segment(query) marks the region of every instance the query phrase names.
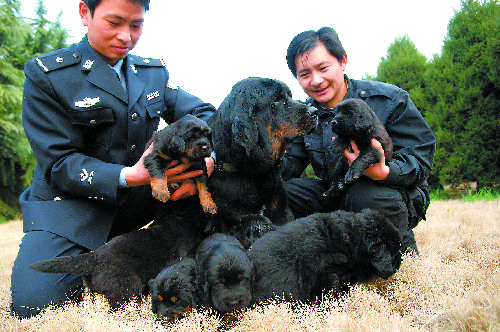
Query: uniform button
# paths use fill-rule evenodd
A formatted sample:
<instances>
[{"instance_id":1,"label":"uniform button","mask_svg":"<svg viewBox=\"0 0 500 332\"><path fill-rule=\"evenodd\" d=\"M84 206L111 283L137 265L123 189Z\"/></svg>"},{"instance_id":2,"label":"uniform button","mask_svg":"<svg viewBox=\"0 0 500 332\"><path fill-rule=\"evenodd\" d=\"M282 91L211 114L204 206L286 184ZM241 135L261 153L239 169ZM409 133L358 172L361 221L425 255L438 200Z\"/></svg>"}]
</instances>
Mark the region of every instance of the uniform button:
<instances>
[{"instance_id":1,"label":"uniform button","mask_svg":"<svg viewBox=\"0 0 500 332\"><path fill-rule=\"evenodd\" d=\"M91 119L89 123L92 125L95 125L96 124L96 120L95 119Z\"/></svg>"},{"instance_id":2,"label":"uniform button","mask_svg":"<svg viewBox=\"0 0 500 332\"><path fill-rule=\"evenodd\" d=\"M73 53L73 57L76 58L80 57L79 56L77 53Z\"/></svg>"},{"instance_id":3,"label":"uniform button","mask_svg":"<svg viewBox=\"0 0 500 332\"><path fill-rule=\"evenodd\" d=\"M157 111L157 114L160 115L161 113L161 111Z\"/></svg>"},{"instance_id":4,"label":"uniform button","mask_svg":"<svg viewBox=\"0 0 500 332\"><path fill-rule=\"evenodd\" d=\"M365 92L364 90L360 92L360 95L363 96L366 94L366 90Z\"/></svg>"},{"instance_id":5,"label":"uniform button","mask_svg":"<svg viewBox=\"0 0 500 332\"><path fill-rule=\"evenodd\" d=\"M311 144L309 143L305 143L305 147L310 147Z\"/></svg>"},{"instance_id":6,"label":"uniform button","mask_svg":"<svg viewBox=\"0 0 500 332\"><path fill-rule=\"evenodd\" d=\"M133 151L137 148L136 145L132 145L130 149L132 151Z\"/></svg>"},{"instance_id":7,"label":"uniform button","mask_svg":"<svg viewBox=\"0 0 500 332\"><path fill-rule=\"evenodd\" d=\"M135 121L139 119L139 115L137 113L133 113L131 116L131 118L134 122Z\"/></svg>"}]
</instances>

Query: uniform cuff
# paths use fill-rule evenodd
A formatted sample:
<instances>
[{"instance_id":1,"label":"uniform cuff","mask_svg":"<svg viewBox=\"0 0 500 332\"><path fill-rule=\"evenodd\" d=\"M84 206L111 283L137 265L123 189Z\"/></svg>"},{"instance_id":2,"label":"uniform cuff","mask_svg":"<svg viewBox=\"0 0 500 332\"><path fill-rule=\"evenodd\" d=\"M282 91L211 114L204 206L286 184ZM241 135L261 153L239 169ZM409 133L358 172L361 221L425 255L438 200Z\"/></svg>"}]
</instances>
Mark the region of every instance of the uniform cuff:
<instances>
[{"instance_id":1,"label":"uniform cuff","mask_svg":"<svg viewBox=\"0 0 500 332\"><path fill-rule=\"evenodd\" d=\"M131 187L127 184L125 177L125 171L127 167L123 167L120 173L118 187L121 188L127 188Z\"/></svg>"}]
</instances>

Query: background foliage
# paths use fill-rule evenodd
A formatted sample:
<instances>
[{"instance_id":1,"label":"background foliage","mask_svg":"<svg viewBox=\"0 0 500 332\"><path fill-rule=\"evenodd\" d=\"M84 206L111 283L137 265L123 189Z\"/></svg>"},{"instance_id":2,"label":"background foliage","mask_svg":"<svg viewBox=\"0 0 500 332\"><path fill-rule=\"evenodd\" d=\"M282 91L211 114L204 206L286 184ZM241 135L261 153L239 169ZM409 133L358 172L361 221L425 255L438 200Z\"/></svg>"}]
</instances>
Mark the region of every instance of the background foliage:
<instances>
[{"instance_id":1,"label":"background foliage","mask_svg":"<svg viewBox=\"0 0 500 332\"><path fill-rule=\"evenodd\" d=\"M31 182L35 161L28 142L24 134L21 116L24 75L23 71L24 63L29 59L43 53L66 46L67 31L60 26L59 22L51 22L46 19L46 11L43 1L39 0L36 10L37 18L30 20L23 18L20 12L21 5L20 0L0 0L0 61L0 219L9 220L19 214L18 198L20 194Z\"/></svg>"},{"instance_id":2,"label":"background foliage","mask_svg":"<svg viewBox=\"0 0 500 332\"><path fill-rule=\"evenodd\" d=\"M497 0L463 0L461 9L451 18L441 54L428 59L419 52L408 34L397 38L388 48L387 55L382 57L375 77L364 77L394 84L408 91L411 97L437 136L437 147L433 172L429 180L432 188L437 189L446 184L478 181L479 187L492 187L500 184L500 77L500 5ZM23 131L21 118L22 88L24 80L23 66L26 61L43 53L66 46L68 32L59 24L59 18L54 22L47 21L43 0L38 1L35 19L25 19L20 12L20 0L0 0L0 102L0 220L9 220L19 214L18 197L31 181L35 161Z\"/></svg>"}]
</instances>

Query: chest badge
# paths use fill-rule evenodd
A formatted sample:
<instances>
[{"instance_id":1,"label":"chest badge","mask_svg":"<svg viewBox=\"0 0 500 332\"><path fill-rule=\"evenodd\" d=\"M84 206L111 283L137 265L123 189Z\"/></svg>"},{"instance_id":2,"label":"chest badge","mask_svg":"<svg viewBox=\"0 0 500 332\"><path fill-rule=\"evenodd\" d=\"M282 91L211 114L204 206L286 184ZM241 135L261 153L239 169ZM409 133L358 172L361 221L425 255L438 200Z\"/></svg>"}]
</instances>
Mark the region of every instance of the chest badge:
<instances>
[{"instance_id":1,"label":"chest badge","mask_svg":"<svg viewBox=\"0 0 500 332\"><path fill-rule=\"evenodd\" d=\"M93 106L100 102L100 97L90 98L91 97L87 97L80 101L76 101L75 104L76 107L84 108L88 108Z\"/></svg>"},{"instance_id":2,"label":"chest badge","mask_svg":"<svg viewBox=\"0 0 500 332\"><path fill-rule=\"evenodd\" d=\"M152 100L152 99L160 97L159 91L155 91L146 95L147 100Z\"/></svg>"}]
</instances>

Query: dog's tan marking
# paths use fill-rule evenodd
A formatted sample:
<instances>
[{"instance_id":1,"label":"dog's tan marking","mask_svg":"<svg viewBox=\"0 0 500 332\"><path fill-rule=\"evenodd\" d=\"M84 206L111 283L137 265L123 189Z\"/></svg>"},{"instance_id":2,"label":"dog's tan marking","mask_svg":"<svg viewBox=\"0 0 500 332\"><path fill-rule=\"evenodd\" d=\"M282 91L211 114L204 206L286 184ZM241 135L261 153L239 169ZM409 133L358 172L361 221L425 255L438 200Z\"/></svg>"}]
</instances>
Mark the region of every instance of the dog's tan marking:
<instances>
[{"instance_id":1,"label":"dog's tan marking","mask_svg":"<svg viewBox=\"0 0 500 332\"><path fill-rule=\"evenodd\" d=\"M169 160L172 159L168 156L164 154L159 150L157 150L159 156L163 158L164 159Z\"/></svg>"},{"instance_id":2,"label":"dog's tan marking","mask_svg":"<svg viewBox=\"0 0 500 332\"><path fill-rule=\"evenodd\" d=\"M173 296L170 298L171 302L176 303L178 299L177 297Z\"/></svg>"},{"instance_id":3,"label":"dog's tan marking","mask_svg":"<svg viewBox=\"0 0 500 332\"><path fill-rule=\"evenodd\" d=\"M168 187L168 182L166 176L164 179L158 178L151 178L150 184L152 189L152 193L153 197L154 197L162 202L166 202L169 199L170 195Z\"/></svg>"},{"instance_id":4,"label":"dog's tan marking","mask_svg":"<svg viewBox=\"0 0 500 332\"><path fill-rule=\"evenodd\" d=\"M157 298L159 301L163 301L163 297L160 295L158 295Z\"/></svg>"},{"instance_id":5,"label":"dog's tan marking","mask_svg":"<svg viewBox=\"0 0 500 332\"><path fill-rule=\"evenodd\" d=\"M217 212L217 208L211 196L211 194L207 189L204 183L200 181L196 181L196 183L200 200L200 204L202 205L204 211L212 214L216 214Z\"/></svg>"}]
</instances>

